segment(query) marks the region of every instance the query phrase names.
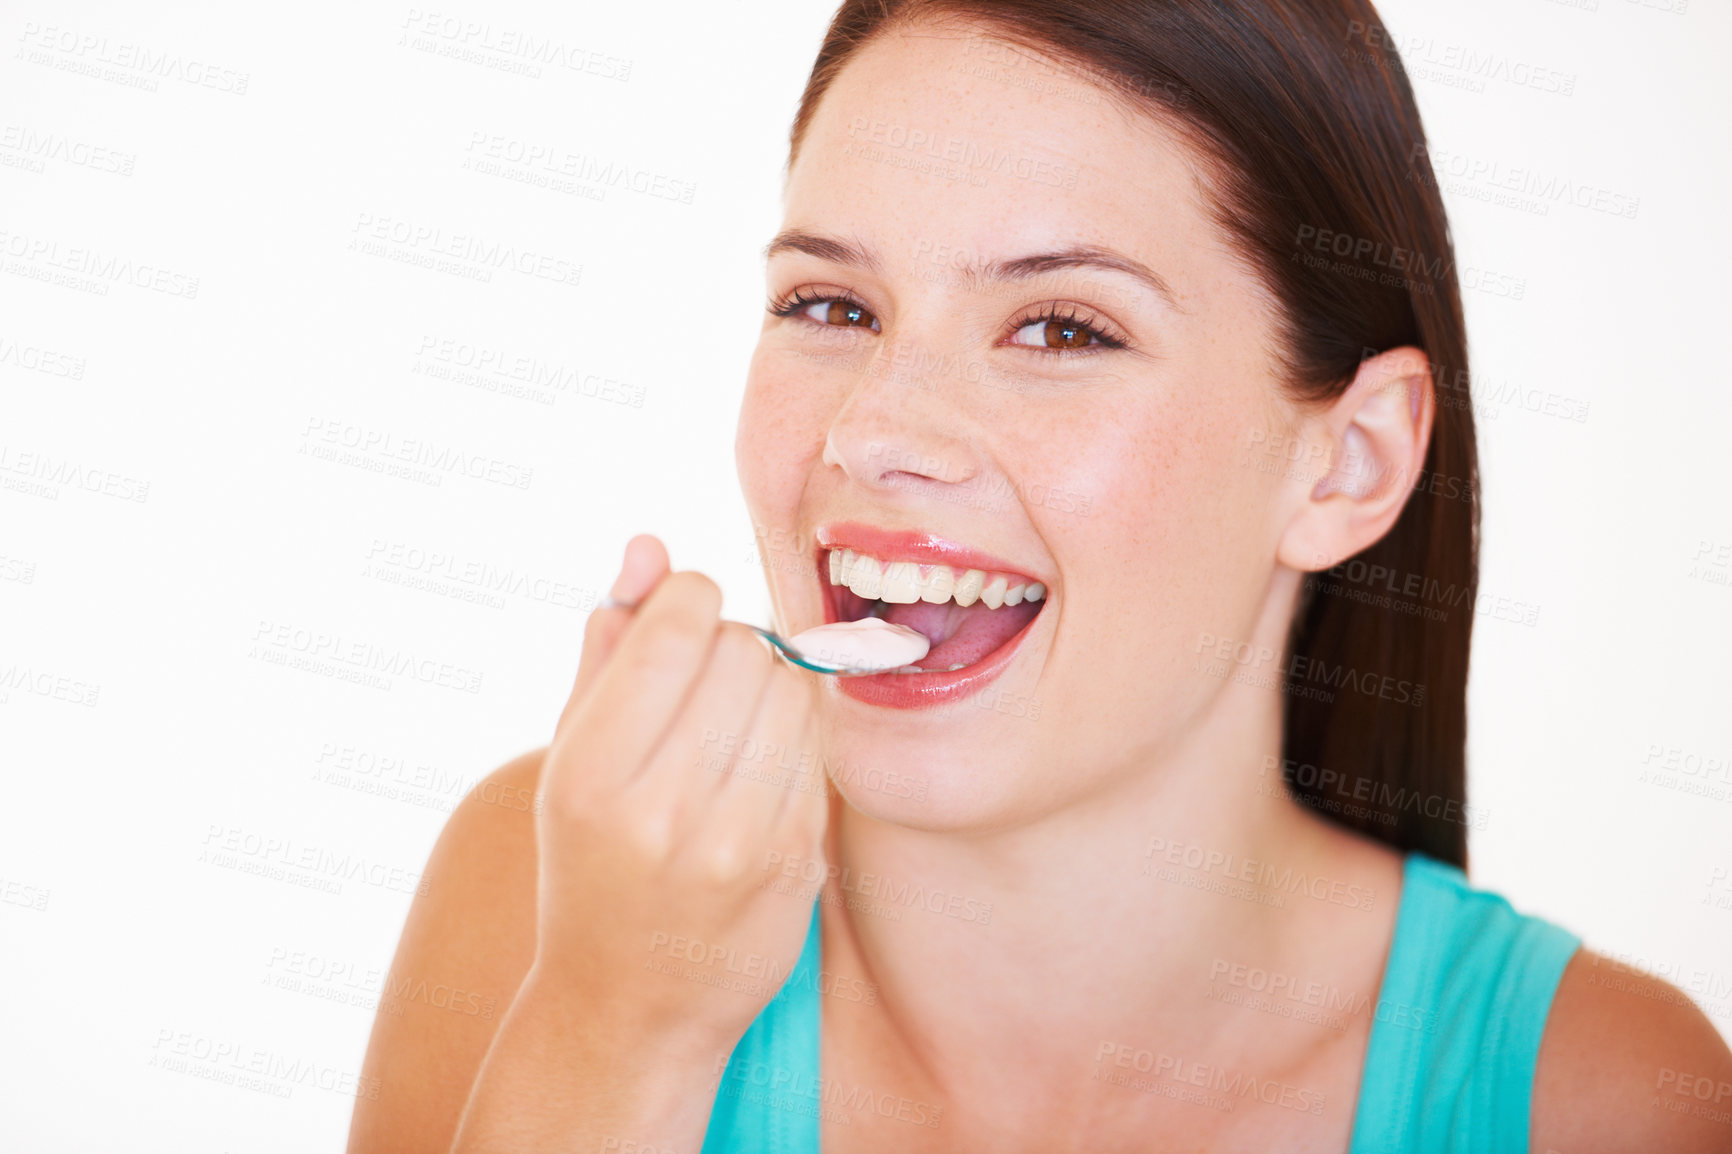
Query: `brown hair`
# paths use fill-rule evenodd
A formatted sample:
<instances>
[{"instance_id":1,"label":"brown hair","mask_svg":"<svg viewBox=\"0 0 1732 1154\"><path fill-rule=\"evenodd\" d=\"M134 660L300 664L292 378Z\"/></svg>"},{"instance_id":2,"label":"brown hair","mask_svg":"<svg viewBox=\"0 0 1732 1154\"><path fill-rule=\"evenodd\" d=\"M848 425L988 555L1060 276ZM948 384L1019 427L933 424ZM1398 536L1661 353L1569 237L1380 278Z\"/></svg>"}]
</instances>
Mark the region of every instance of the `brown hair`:
<instances>
[{"instance_id":1,"label":"brown hair","mask_svg":"<svg viewBox=\"0 0 1732 1154\"><path fill-rule=\"evenodd\" d=\"M1208 158L1216 220L1279 300L1288 388L1301 400L1322 403L1343 393L1364 357L1405 344L1419 347L1432 363L1439 403L1423 470L1397 522L1385 537L1356 557L1306 581L1282 667L1286 680L1330 688L1333 694L1289 693L1284 715L1283 778L1298 801L1379 841L1466 866L1465 756L1467 671L1477 585L1478 482L1472 410L1466 403L1466 334L1449 230L1410 85L1370 0L844 0L824 39L792 126L790 164L826 90L857 50L885 31L923 21L950 21L1061 62L1181 131ZM1355 588L1376 574L1377 589Z\"/></svg>"}]
</instances>

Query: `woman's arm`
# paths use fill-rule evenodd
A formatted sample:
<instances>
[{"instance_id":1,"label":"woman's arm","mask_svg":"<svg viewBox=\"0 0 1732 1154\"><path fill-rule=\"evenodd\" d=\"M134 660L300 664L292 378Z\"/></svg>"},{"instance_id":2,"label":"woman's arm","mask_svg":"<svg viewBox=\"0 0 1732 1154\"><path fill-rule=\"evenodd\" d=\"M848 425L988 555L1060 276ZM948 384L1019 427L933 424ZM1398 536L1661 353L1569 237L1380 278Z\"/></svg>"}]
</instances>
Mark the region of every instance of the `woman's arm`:
<instances>
[{"instance_id":1,"label":"woman's arm","mask_svg":"<svg viewBox=\"0 0 1732 1154\"><path fill-rule=\"evenodd\" d=\"M545 749L515 759L480 783L455 811L429 858L426 893L414 900L381 1000L363 1069L363 1085L378 1087L378 1097L358 1099L349 1137L349 1154L448 1154L486 1063L486 1091L471 1110L471 1125L512 1134L511 1151L540 1149L537 1138L566 1143L575 1119L604 1131L595 1148L697 1149L710 1110L718 1057L728 1053L701 1030L653 1036L650 1024L618 1019L580 993L532 974L536 943L536 849L533 811ZM674 1135L696 1133L698 1141L676 1143Z\"/></svg>"},{"instance_id":2,"label":"woman's arm","mask_svg":"<svg viewBox=\"0 0 1732 1154\"><path fill-rule=\"evenodd\" d=\"M1568 964L1548 1016L1534 1079L1530 1150L1535 1154L1732 1154L1732 1053L1702 1011L1674 986L1583 949Z\"/></svg>"},{"instance_id":3,"label":"woman's arm","mask_svg":"<svg viewBox=\"0 0 1732 1154\"><path fill-rule=\"evenodd\" d=\"M433 851L424 874L426 889L412 904L380 1002L363 1068L363 1085L377 1088L377 1097L358 1099L349 1137L349 1154L447 1154L480 1066L533 960L536 941L536 852L533 803L545 749L516 758L477 786L454 811Z\"/></svg>"}]
</instances>

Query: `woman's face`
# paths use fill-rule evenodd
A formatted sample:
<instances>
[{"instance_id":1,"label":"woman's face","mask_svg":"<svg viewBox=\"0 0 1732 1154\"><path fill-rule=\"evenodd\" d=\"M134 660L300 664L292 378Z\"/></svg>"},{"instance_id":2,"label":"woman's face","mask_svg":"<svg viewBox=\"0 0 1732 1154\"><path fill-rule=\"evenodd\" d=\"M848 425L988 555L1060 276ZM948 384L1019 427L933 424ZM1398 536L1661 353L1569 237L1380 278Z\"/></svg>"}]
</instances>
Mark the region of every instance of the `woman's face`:
<instances>
[{"instance_id":1,"label":"woman's face","mask_svg":"<svg viewBox=\"0 0 1732 1154\"><path fill-rule=\"evenodd\" d=\"M848 64L820 103L787 182L784 228L768 262L769 312L752 363L737 435L737 463L782 628L793 632L868 612L873 597L831 587L827 542L888 562L957 559L952 580L974 567L1046 586L1034 608L944 602L943 580L907 591L908 568L892 573L899 596L923 599L875 610L939 638L932 656L972 662L961 671L823 682L823 751L837 785L859 811L919 828L993 828L1029 820L1137 774L1180 747L1227 683L1203 671L1218 640L1250 641L1272 598L1292 596L1273 559L1295 487L1255 453L1298 419L1278 389L1273 301L1229 250L1198 185L1199 157L1175 133L1082 80L982 36L929 28L881 37ZM927 547L930 536L997 561Z\"/></svg>"}]
</instances>

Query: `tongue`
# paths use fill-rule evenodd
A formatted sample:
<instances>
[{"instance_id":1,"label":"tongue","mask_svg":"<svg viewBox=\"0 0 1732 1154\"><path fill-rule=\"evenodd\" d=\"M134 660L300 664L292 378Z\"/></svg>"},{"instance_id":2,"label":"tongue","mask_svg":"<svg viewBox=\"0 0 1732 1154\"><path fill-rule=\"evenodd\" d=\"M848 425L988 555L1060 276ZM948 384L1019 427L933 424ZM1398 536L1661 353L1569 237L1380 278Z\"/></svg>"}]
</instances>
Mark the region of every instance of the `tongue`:
<instances>
[{"instance_id":1,"label":"tongue","mask_svg":"<svg viewBox=\"0 0 1732 1154\"><path fill-rule=\"evenodd\" d=\"M933 604L921 601L908 604L889 604L881 615L885 621L917 630L933 643L925 657L914 663L919 669L943 671L953 666L973 664L998 649L1018 633L1040 610L1042 603L1036 602L991 609L980 603L964 608L951 603Z\"/></svg>"}]
</instances>

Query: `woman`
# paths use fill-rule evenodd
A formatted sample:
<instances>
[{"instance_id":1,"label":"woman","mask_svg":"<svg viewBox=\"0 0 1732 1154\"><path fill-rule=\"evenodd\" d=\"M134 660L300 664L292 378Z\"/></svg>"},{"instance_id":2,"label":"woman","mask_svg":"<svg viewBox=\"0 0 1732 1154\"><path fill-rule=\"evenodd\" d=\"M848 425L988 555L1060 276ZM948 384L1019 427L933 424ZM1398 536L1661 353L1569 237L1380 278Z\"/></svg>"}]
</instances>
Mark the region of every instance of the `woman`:
<instances>
[{"instance_id":1,"label":"woman","mask_svg":"<svg viewBox=\"0 0 1732 1154\"><path fill-rule=\"evenodd\" d=\"M590 618L576 684L548 748L509 763L459 809L436 847L392 972L500 999L497 1020L409 1001L378 1018L365 1069L382 1091L356 1107L352 1151L1390 1150L1729 1150L1732 1056L1701 1014L1673 990L1579 949L1577 939L1465 885L1465 694L1477 511L1471 411L1443 402L1464 375L1467 349L1447 227L1408 85L1366 0L1123 0L847 0L826 38L794 124L783 229L769 246L769 304L738 427L737 458L782 632L877 614L929 637L923 672L826 679L777 663L745 627L721 621L716 586L670 567L659 541L633 540L607 606ZM1416 612L1355 593L1369 565L1418 596ZM537 813L488 802L539 790Z\"/></svg>"}]
</instances>

